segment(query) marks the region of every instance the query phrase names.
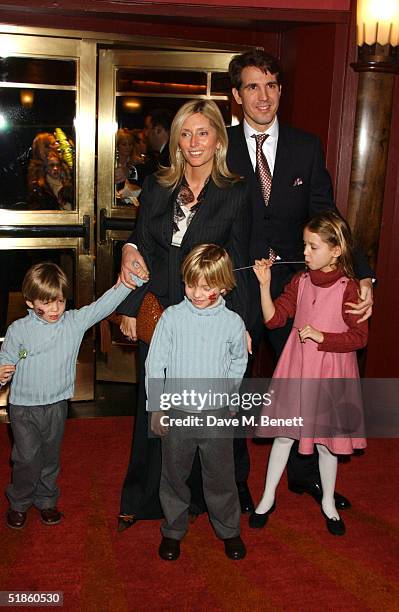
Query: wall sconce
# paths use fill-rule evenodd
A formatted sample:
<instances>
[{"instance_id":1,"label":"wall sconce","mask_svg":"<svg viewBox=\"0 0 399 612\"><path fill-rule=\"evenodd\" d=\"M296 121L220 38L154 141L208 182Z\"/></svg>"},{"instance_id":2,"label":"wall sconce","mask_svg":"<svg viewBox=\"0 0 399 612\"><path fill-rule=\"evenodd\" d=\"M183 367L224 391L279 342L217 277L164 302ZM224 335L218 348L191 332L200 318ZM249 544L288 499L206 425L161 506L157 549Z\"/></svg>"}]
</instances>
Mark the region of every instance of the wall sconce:
<instances>
[{"instance_id":1,"label":"wall sconce","mask_svg":"<svg viewBox=\"0 0 399 612\"><path fill-rule=\"evenodd\" d=\"M31 90L21 90L20 93L20 99L21 105L25 108L31 108L33 104L34 100L34 92Z\"/></svg>"},{"instance_id":2,"label":"wall sconce","mask_svg":"<svg viewBox=\"0 0 399 612\"><path fill-rule=\"evenodd\" d=\"M395 64L399 65L399 56L398 52L399 38L399 0L358 0L357 7L357 33L358 55L360 63L365 62L370 65L364 67L365 70L382 69L381 63L387 62L386 69L390 69L389 64ZM354 70L361 71L362 69L361 65L356 65ZM371 66L370 64L379 63L379 68Z\"/></svg>"},{"instance_id":3,"label":"wall sconce","mask_svg":"<svg viewBox=\"0 0 399 612\"><path fill-rule=\"evenodd\" d=\"M366 45L374 45L377 43L382 46L388 45L395 46L399 45L399 0L358 0L357 11L358 46Z\"/></svg>"}]
</instances>

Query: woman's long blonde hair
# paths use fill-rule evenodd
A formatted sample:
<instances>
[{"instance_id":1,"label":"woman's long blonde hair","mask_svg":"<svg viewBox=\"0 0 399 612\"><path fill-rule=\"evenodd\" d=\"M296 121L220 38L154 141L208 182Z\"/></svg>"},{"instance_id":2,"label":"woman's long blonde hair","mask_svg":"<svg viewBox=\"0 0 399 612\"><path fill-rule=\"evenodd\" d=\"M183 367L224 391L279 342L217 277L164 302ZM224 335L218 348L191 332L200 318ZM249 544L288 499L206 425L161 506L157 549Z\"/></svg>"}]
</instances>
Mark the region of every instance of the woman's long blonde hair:
<instances>
[{"instance_id":1,"label":"woman's long blonde hair","mask_svg":"<svg viewBox=\"0 0 399 612\"><path fill-rule=\"evenodd\" d=\"M215 153L211 175L214 182L218 187L226 187L229 183L239 180L239 176L230 172L227 166L226 159L228 140L227 133L221 113L215 102L211 100L192 100L187 102L180 108L175 116L171 126L169 145L170 159L170 167L166 168L161 168L157 173L158 182L162 186L173 190L181 181L184 175L186 162L179 148L179 141L183 125L187 118L197 113L200 113L209 120L210 124L215 128L217 135L219 146Z\"/></svg>"}]
</instances>

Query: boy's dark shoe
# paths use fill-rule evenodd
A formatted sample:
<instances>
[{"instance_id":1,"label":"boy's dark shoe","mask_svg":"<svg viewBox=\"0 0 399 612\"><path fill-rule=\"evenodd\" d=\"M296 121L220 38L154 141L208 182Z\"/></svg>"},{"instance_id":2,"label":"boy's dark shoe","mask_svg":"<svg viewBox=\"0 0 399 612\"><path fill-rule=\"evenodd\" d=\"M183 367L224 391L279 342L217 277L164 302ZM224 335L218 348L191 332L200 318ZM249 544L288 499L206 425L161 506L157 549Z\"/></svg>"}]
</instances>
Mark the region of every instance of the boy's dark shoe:
<instances>
[{"instance_id":1,"label":"boy's dark shoe","mask_svg":"<svg viewBox=\"0 0 399 612\"><path fill-rule=\"evenodd\" d=\"M224 543L225 551L227 557L233 560L238 560L243 559L246 555L246 548L240 536L237 536L229 539L224 539Z\"/></svg>"},{"instance_id":2,"label":"boy's dark shoe","mask_svg":"<svg viewBox=\"0 0 399 612\"><path fill-rule=\"evenodd\" d=\"M180 555L180 541L178 540L166 537L163 537L161 543L159 547L159 556L164 560L170 561L177 560Z\"/></svg>"},{"instance_id":3,"label":"boy's dark shoe","mask_svg":"<svg viewBox=\"0 0 399 612\"><path fill-rule=\"evenodd\" d=\"M56 507L52 507L52 508L41 509L40 511L42 524L43 523L47 525L54 525L60 523L62 519L62 514Z\"/></svg>"},{"instance_id":4,"label":"boy's dark shoe","mask_svg":"<svg viewBox=\"0 0 399 612\"><path fill-rule=\"evenodd\" d=\"M7 513L7 526L13 529L23 529L26 523L27 513L25 512L21 512L9 509Z\"/></svg>"}]
</instances>

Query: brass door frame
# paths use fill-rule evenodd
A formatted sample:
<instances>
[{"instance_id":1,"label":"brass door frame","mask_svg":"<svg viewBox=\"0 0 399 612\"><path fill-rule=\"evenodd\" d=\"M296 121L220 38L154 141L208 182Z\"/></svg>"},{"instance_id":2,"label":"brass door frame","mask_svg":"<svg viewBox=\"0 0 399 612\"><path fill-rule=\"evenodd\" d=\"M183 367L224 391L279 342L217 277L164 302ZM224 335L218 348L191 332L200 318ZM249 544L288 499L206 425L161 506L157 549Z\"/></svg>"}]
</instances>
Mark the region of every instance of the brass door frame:
<instances>
[{"instance_id":1,"label":"brass door frame","mask_svg":"<svg viewBox=\"0 0 399 612\"><path fill-rule=\"evenodd\" d=\"M76 288L75 301L77 307L92 302L94 295L94 257L95 253L94 236L94 190L96 111L96 66L96 41L50 37L28 36L13 34L0 34L0 45L2 57L12 56L29 58L75 60L77 68L75 133L76 141L76 209L72 211L16 211L0 209L0 226L21 227L22 235L26 227L26 237L2 237L0 248L4 249L51 248L67 248L75 251L76 260L74 284ZM83 342L78 361L77 385L74 399L85 400L94 398L94 370L93 333L88 333ZM57 227L62 225L68 236L68 225L72 234L80 230L81 235L86 228L86 237L64 237L35 238L29 237L29 226L46 226L50 237L52 228L57 235Z\"/></svg>"},{"instance_id":2,"label":"brass door frame","mask_svg":"<svg viewBox=\"0 0 399 612\"><path fill-rule=\"evenodd\" d=\"M119 47L123 45L126 49L145 49L174 50L202 52L202 51L218 53L223 52L239 53L254 48L254 45L236 45L223 42L219 45L213 42L207 42L203 41L199 42L195 40L143 35L112 32L69 30L71 29L57 29L41 27L35 27L0 24L0 31L9 34L27 35L44 37L57 38L81 39L94 42L100 45L104 45L108 48L115 46Z\"/></svg>"},{"instance_id":3,"label":"brass door frame","mask_svg":"<svg viewBox=\"0 0 399 612\"><path fill-rule=\"evenodd\" d=\"M222 50L216 49L214 43L199 43L195 41L155 37L120 35L115 33L83 32L3 25L0 28L0 45L2 57L7 55L47 59L72 59L77 62L76 105L76 211L16 211L0 209L0 226L20 227L29 231L29 226L45 226L49 228L63 225L75 230L89 221L89 229L86 239L66 237L58 238L31 238L28 234L20 238L2 236L0 249L65 248L74 250L79 264L75 269L76 305L80 306L91 302L94 296L94 262L96 257L97 296L104 292L113 282L111 261L112 253L111 240L126 240L127 230L113 229L107 233L104 242L100 244L100 211L112 220L132 221L130 211L113 207L115 138L115 75L118 66L194 70L225 71L233 54L250 48L223 44ZM88 400L94 397L94 359L92 334L87 334L79 354L75 400ZM94 243L95 201L95 143L97 126L98 130L97 238L98 252ZM100 57L99 76L99 121L96 125L97 57L98 48ZM194 97L218 97L207 95Z\"/></svg>"}]
</instances>

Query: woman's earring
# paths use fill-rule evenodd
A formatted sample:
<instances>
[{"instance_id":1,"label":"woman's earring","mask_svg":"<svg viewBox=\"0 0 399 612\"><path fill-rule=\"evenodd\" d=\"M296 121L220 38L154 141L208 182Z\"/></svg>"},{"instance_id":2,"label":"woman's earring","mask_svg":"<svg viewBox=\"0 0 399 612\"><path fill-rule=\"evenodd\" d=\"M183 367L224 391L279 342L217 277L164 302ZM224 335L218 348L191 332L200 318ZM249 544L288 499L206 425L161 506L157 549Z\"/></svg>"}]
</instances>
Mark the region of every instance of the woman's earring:
<instances>
[{"instance_id":1,"label":"woman's earring","mask_svg":"<svg viewBox=\"0 0 399 612\"><path fill-rule=\"evenodd\" d=\"M176 155L176 159L178 163L182 164L184 162L184 158L183 158L181 149L179 148L177 148Z\"/></svg>"}]
</instances>

